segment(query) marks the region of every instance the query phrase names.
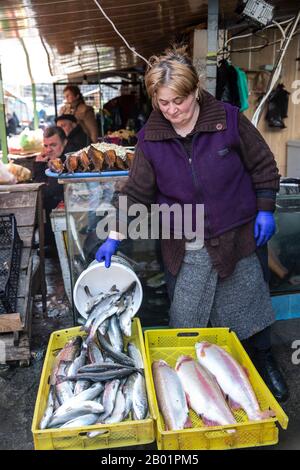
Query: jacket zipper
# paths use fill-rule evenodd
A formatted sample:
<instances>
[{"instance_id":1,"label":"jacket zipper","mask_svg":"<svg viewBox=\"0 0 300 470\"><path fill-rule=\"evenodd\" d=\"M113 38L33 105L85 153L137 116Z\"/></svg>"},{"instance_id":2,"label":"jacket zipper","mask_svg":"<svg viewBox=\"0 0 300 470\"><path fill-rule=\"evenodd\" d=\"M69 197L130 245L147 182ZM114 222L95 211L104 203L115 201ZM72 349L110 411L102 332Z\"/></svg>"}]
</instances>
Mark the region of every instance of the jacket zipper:
<instances>
[{"instance_id":1,"label":"jacket zipper","mask_svg":"<svg viewBox=\"0 0 300 470\"><path fill-rule=\"evenodd\" d=\"M191 158L188 154L184 146L180 140L178 139L179 144L180 144L183 149L184 152L187 157L191 170L193 182L195 190L201 193L203 201L204 201L202 188L198 181L193 165L193 155L194 141L196 137L195 133L192 139L192 145ZM210 227L208 215L210 215L206 207L206 215L207 215L206 219L207 229L207 233L210 234Z\"/></svg>"}]
</instances>

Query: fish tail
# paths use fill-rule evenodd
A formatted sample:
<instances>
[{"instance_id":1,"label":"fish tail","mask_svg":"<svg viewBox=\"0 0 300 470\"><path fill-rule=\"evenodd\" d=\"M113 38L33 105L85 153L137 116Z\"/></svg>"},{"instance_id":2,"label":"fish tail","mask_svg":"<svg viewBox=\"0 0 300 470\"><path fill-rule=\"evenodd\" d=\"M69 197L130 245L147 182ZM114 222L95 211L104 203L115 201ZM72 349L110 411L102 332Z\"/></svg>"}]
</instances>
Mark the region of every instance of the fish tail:
<instances>
[{"instance_id":1,"label":"fish tail","mask_svg":"<svg viewBox=\"0 0 300 470\"><path fill-rule=\"evenodd\" d=\"M260 419L266 419L276 417L276 413L272 410L267 410L263 411L260 411L259 413Z\"/></svg>"},{"instance_id":2,"label":"fish tail","mask_svg":"<svg viewBox=\"0 0 300 470\"><path fill-rule=\"evenodd\" d=\"M192 422L190 418L191 417L187 417L186 421L184 425L184 428L190 428L194 425L192 425Z\"/></svg>"}]
</instances>

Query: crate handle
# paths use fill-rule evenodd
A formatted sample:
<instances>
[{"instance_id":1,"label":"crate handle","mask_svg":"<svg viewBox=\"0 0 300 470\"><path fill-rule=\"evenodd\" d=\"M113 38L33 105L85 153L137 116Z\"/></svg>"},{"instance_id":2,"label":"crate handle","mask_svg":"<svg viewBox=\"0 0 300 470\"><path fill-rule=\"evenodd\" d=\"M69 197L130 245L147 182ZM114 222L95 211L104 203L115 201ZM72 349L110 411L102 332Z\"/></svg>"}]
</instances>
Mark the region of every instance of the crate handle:
<instances>
[{"instance_id":1,"label":"crate handle","mask_svg":"<svg viewBox=\"0 0 300 470\"><path fill-rule=\"evenodd\" d=\"M108 429L104 429L106 430L97 430L83 431L79 433L78 434L79 438L83 439L81 438L91 439L95 437L99 438L106 438L110 436L110 430ZM95 435L90 436L91 433ZM100 434L95 434L98 433Z\"/></svg>"},{"instance_id":2,"label":"crate handle","mask_svg":"<svg viewBox=\"0 0 300 470\"><path fill-rule=\"evenodd\" d=\"M181 333L177 333L177 337L195 337L199 336L199 333L197 332L179 332Z\"/></svg>"},{"instance_id":3,"label":"crate handle","mask_svg":"<svg viewBox=\"0 0 300 470\"><path fill-rule=\"evenodd\" d=\"M234 428L227 428L223 431L219 431L213 430L209 431L205 431L205 436L209 439L217 439L227 437L225 438L234 437L236 434L236 429ZM226 432L226 434L225 436L224 431Z\"/></svg>"}]
</instances>

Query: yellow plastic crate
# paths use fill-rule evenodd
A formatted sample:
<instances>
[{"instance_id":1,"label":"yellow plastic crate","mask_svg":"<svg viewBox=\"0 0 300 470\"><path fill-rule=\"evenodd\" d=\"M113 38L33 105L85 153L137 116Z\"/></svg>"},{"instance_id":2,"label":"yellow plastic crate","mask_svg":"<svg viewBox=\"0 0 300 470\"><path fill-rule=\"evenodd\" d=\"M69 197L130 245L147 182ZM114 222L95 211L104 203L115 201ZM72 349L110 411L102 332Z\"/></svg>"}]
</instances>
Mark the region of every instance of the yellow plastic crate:
<instances>
[{"instance_id":1,"label":"yellow plastic crate","mask_svg":"<svg viewBox=\"0 0 300 470\"><path fill-rule=\"evenodd\" d=\"M235 333L226 328L205 328L201 329L183 329L145 330L145 345L151 384L151 393L152 415L155 422L157 446L161 450L205 450L228 449L277 444L278 440L278 428L276 424L277 420L283 429L287 428L288 418L261 378ZM204 426L202 421L192 409L189 414L194 427L177 431L166 431L163 419L158 407L151 368L152 362L161 359L166 361L171 367L175 367L176 361L180 355L188 355L196 359L195 342L206 341L217 344L227 350L242 365L249 371L249 378L257 397L262 410L266 410L270 408L276 412L276 417L256 422L249 422L245 412L241 410L233 413L238 423L233 426ZM236 429L235 433L229 433L224 430L228 429Z\"/></svg>"},{"instance_id":2,"label":"yellow plastic crate","mask_svg":"<svg viewBox=\"0 0 300 470\"><path fill-rule=\"evenodd\" d=\"M44 412L46 405L50 386L49 384L52 367L56 356L57 350L62 348L71 337L78 336L85 336L86 332L80 331L80 327L76 327L68 329L56 331L51 334L44 363L37 397L32 425L32 431L34 442L35 450L81 450L106 449L110 448L145 444L155 441L154 425L149 404L149 409L150 417L146 419L137 421L127 420L120 423L107 425L103 424L97 424L84 427L69 429L51 429L39 430L39 424ZM125 343L134 342L141 352L145 366L145 373L147 393L149 398L150 385L142 333L140 322L138 318L134 318L132 326L132 337L126 338ZM88 432L93 430L105 430L106 432L92 438L87 437Z\"/></svg>"}]
</instances>

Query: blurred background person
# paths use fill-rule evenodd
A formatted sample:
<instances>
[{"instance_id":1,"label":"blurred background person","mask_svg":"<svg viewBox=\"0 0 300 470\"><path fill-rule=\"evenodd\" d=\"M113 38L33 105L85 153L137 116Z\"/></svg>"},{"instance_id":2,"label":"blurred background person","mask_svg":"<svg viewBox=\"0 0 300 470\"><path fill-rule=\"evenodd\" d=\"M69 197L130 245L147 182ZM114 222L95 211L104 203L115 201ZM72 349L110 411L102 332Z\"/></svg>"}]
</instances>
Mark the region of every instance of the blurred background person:
<instances>
[{"instance_id":1,"label":"blurred background person","mask_svg":"<svg viewBox=\"0 0 300 470\"><path fill-rule=\"evenodd\" d=\"M75 116L79 125L82 127L83 131L87 134L89 138L92 143L96 143L98 140L98 127L94 111L92 107L87 105L84 101L84 99L78 86L74 85L67 85L63 91L66 104L62 106L59 112L59 116L66 114L71 114Z\"/></svg>"},{"instance_id":2,"label":"blurred background person","mask_svg":"<svg viewBox=\"0 0 300 470\"><path fill-rule=\"evenodd\" d=\"M43 207L45 210L46 219L45 226L45 257L50 256L54 254L56 247L55 240L51 225L50 214L53 209L64 199L63 189L63 185L59 184L56 178L46 176L45 171L48 167L49 161L54 159L59 158L63 161L65 160L64 154L67 143L67 138L63 128L56 126L51 126L44 129L43 140L44 151L36 157L33 169L33 182L43 182L46 184L43 188Z\"/></svg>"},{"instance_id":3,"label":"blurred background person","mask_svg":"<svg viewBox=\"0 0 300 470\"><path fill-rule=\"evenodd\" d=\"M62 114L55 119L56 125L64 130L68 141L64 151L65 154L71 152L77 151L89 145L91 141L87 134L83 130L81 126L79 125L75 116L71 114Z\"/></svg>"}]
</instances>

